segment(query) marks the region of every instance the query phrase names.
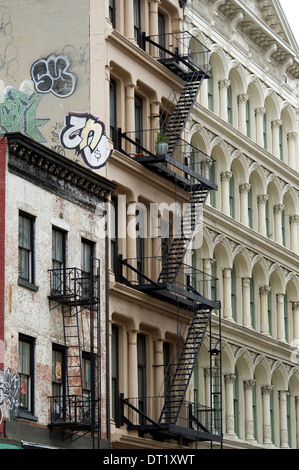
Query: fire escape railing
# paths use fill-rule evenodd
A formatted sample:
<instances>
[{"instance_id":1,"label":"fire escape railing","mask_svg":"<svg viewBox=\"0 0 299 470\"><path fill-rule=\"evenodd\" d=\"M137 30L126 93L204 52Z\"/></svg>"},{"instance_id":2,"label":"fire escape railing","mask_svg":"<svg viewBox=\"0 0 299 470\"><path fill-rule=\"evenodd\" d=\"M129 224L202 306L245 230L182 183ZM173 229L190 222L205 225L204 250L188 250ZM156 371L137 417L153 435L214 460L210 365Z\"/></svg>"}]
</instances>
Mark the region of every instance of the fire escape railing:
<instances>
[{"instance_id":1,"label":"fire escape railing","mask_svg":"<svg viewBox=\"0 0 299 470\"><path fill-rule=\"evenodd\" d=\"M211 367L221 359L220 303L213 299L215 278L185 264L185 256L199 223L209 192L217 189L217 185L213 183L211 170L213 160L195 147L183 140L183 133L198 95L203 80L211 77L209 70L209 50L189 32L183 32L153 36L143 35L143 45L145 50L172 73L174 84L161 115L152 117L151 131L123 132L119 129L119 150L137 162L144 165L184 190L183 201L189 191L190 197L186 210L182 211L178 235L170 221L171 234L161 234L161 256L146 258L123 259L120 255L117 272L117 280L131 287L171 302L179 308L185 309L185 319L180 321L180 328L187 327L184 331L177 334L177 357L168 362L162 386L163 391L157 399L161 406L144 405L149 398L121 398L122 416L129 429L160 433L165 431L168 436L182 437L222 442L222 426L221 367L217 367L217 382L213 377L210 384L211 393L210 400L211 406L206 413L210 415L210 427L206 426L204 415L200 416L194 405L190 404L186 407L186 394L206 332L210 331L210 344L216 341L217 347L210 346ZM212 340L212 312L218 311L219 318L218 322L219 332ZM159 129L166 135L163 152L156 147L156 139Z\"/></svg>"},{"instance_id":2,"label":"fire escape railing","mask_svg":"<svg viewBox=\"0 0 299 470\"><path fill-rule=\"evenodd\" d=\"M100 343L100 261L91 257L90 262L90 273L76 267L55 269L49 270L50 278L50 291L49 298L52 309L61 306L65 344L65 366L62 371L61 384L63 388L60 396L49 396L51 413L49 426L63 428L72 431L84 430L91 433L94 442L100 438L101 416L100 402L101 398ZM89 354L90 368L90 386L84 391L82 361L84 351Z\"/></svg>"},{"instance_id":3,"label":"fire escape railing","mask_svg":"<svg viewBox=\"0 0 299 470\"><path fill-rule=\"evenodd\" d=\"M188 74L193 71L199 72L209 77L209 65L210 50L206 47L189 32L187 31L156 35L149 36L143 35L144 48L147 49L148 44L148 52L159 61L176 73L183 72Z\"/></svg>"}]
</instances>

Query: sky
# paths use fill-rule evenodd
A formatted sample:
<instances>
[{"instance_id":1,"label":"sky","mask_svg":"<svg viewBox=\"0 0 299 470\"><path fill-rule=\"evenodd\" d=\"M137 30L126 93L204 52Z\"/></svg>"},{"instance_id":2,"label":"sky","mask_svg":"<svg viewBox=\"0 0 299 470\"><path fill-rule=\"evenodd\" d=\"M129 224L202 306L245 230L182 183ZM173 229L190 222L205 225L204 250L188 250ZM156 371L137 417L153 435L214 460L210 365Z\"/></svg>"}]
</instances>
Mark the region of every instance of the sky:
<instances>
[{"instance_id":1,"label":"sky","mask_svg":"<svg viewBox=\"0 0 299 470\"><path fill-rule=\"evenodd\" d=\"M279 0L287 19L298 45L299 45L299 1L297 0Z\"/></svg>"}]
</instances>

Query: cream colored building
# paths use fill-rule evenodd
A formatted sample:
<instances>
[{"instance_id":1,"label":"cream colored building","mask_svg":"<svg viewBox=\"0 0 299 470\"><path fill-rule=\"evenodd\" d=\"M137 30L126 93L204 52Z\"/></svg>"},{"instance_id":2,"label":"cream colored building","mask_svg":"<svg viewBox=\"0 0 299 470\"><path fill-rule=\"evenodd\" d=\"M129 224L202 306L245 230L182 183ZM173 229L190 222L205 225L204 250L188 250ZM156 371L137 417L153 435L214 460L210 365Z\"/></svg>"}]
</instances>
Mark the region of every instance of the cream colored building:
<instances>
[{"instance_id":1,"label":"cream colored building","mask_svg":"<svg viewBox=\"0 0 299 470\"><path fill-rule=\"evenodd\" d=\"M0 77L0 117L1 133L19 132L71 160L85 172L101 177L112 193L106 206L106 227L102 226L104 211L95 212L100 219L87 220L85 229L103 249L102 231L106 237L106 268L101 281L109 288L103 312L102 331L105 341L98 357L103 377L103 425L99 432L111 448L188 449L221 446L225 448L296 447L299 421L297 352L298 330L298 203L297 78L299 70L298 48L278 2L225 0L98 0L50 2L11 0L2 2L0 9L2 21L0 55L3 73ZM160 129L164 129L168 137L167 156L154 147Z\"/></svg>"}]
</instances>

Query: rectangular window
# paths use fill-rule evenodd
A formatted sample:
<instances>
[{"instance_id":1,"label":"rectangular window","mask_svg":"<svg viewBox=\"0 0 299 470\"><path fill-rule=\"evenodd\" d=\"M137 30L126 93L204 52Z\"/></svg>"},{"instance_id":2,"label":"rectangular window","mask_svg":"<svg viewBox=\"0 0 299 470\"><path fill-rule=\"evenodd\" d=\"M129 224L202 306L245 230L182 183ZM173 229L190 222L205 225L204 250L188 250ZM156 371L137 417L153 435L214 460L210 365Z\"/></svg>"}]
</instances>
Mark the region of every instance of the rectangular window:
<instances>
[{"instance_id":1,"label":"rectangular window","mask_svg":"<svg viewBox=\"0 0 299 470\"><path fill-rule=\"evenodd\" d=\"M232 125L233 123L232 103L232 89L230 85L227 90L227 107L228 123Z\"/></svg>"},{"instance_id":2,"label":"rectangular window","mask_svg":"<svg viewBox=\"0 0 299 470\"><path fill-rule=\"evenodd\" d=\"M84 239L81 239L81 258L82 280L82 293L81 293L84 298L90 298L91 294L91 276L93 267L92 264L94 252L94 243Z\"/></svg>"},{"instance_id":3,"label":"rectangular window","mask_svg":"<svg viewBox=\"0 0 299 470\"><path fill-rule=\"evenodd\" d=\"M235 205L234 188L234 177L232 174L229 185L229 196L230 214L233 219L235 216Z\"/></svg>"},{"instance_id":4,"label":"rectangular window","mask_svg":"<svg viewBox=\"0 0 299 470\"><path fill-rule=\"evenodd\" d=\"M52 233L52 269L54 270L52 273L52 291L55 293L63 293L65 285L64 281L65 277L65 233L57 229L53 228Z\"/></svg>"},{"instance_id":5,"label":"rectangular window","mask_svg":"<svg viewBox=\"0 0 299 470\"><path fill-rule=\"evenodd\" d=\"M118 327L114 325L112 327L112 339L111 343L112 353L112 363L111 372L112 388L111 392L112 396L111 402L112 408L111 410L112 416L118 426L119 420L119 360L118 337Z\"/></svg>"},{"instance_id":6,"label":"rectangular window","mask_svg":"<svg viewBox=\"0 0 299 470\"><path fill-rule=\"evenodd\" d=\"M143 103L141 98L137 96L135 98L135 141L137 145L136 146L136 153L138 156L141 152L142 154L142 149L139 147L143 145L143 133L142 135L143 127Z\"/></svg>"},{"instance_id":7,"label":"rectangular window","mask_svg":"<svg viewBox=\"0 0 299 470\"><path fill-rule=\"evenodd\" d=\"M34 236L33 232L34 228L34 220L32 217L21 214L19 216L19 278L29 283L34 284Z\"/></svg>"},{"instance_id":8,"label":"rectangular window","mask_svg":"<svg viewBox=\"0 0 299 470\"><path fill-rule=\"evenodd\" d=\"M212 77L208 79L208 109L212 111L213 113L214 109L214 103L213 84L213 77Z\"/></svg>"},{"instance_id":9,"label":"rectangular window","mask_svg":"<svg viewBox=\"0 0 299 470\"><path fill-rule=\"evenodd\" d=\"M144 335L138 333L137 338L137 351L138 373L138 409L146 414L146 339ZM144 419L140 416L140 424L144 424Z\"/></svg>"},{"instance_id":10,"label":"rectangular window","mask_svg":"<svg viewBox=\"0 0 299 470\"><path fill-rule=\"evenodd\" d=\"M109 18L112 24L113 28L115 28L115 0L109 0Z\"/></svg>"},{"instance_id":11,"label":"rectangular window","mask_svg":"<svg viewBox=\"0 0 299 470\"><path fill-rule=\"evenodd\" d=\"M52 421L60 417L63 417L64 413L65 387L65 351L64 347L54 345L52 352L52 394L53 398L52 409Z\"/></svg>"},{"instance_id":12,"label":"rectangular window","mask_svg":"<svg viewBox=\"0 0 299 470\"><path fill-rule=\"evenodd\" d=\"M117 148L117 117L116 104L117 100L116 89L116 83L113 79L110 82L110 137L114 145L114 148Z\"/></svg>"},{"instance_id":13,"label":"rectangular window","mask_svg":"<svg viewBox=\"0 0 299 470\"><path fill-rule=\"evenodd\" d=\"M18 366L19 370L19 403L20 409L28 412L33 413L34 393L34 339L20 335L19 340Z\"/></svg>"},{"instance_id":14,"label":"rectangular window","mask_svg":"<svg viewBox=\"0 0 299 470\"><path fill-rule=\"evenodd\" d=\"M247 135L250 139L251 135L250 116L250 103L249 98L246 103L246 129Z\"/></svg>"},{"instance_id":15,"label":"rectangular window","mask_svg":"<svg viewBox=\"0 0 299 470\"><path fill-rule=\"evenodd\" d=\"M137 43L141 48L141 24L140 5L140 0L133 0L134 16L134 36Z\"/></svg>"},{"instance_id":16,"label":"rectangular window","mask_svg":"<svg viewBox=\"0 0 299 470\"><path fill-rule=\"evenodd\" d=\"M83 402L83 415L84 419L90 419L91 415L91 362L91 358L90 353L84 352L82 354L82 378L83 398L82 396Z\"/></svg>"},{"instance_id":17,"label":"rectangular window","mask_svg":"<svg viewBox=\"0 0 299 470\"><path fill-rule=\"evenodd\" d=\"M117 229L118 221L118 214L117 201L114 197L111 200L109 215L109 229L110 247L109 266L111 270L115 273L117 269L117 258L118 248L117 243L118 233Z\"/></svg>"}]
</instances>

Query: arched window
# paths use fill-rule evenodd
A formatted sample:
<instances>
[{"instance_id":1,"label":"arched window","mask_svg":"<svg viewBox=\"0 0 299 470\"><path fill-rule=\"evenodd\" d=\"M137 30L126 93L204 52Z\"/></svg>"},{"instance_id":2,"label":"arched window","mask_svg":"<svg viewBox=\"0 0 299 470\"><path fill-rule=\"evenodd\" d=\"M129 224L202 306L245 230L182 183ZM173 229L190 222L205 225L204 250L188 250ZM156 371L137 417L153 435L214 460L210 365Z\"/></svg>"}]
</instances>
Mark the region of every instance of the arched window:
<instances>
[{"instance_id":1,"label":"arched window","mask_svg":"<svg viewBox=\"0 0 299 470\"><path fill-rule=\"evenodd\" d=\"M232 88L230 84L229 87L227 89L227 109L228 123L232 125L233 123L233 112L232 95Z\"/></svg>"},{"instance_id":2,"label":"arched window","mask_svg":"<svg viewBox=\"0 0 299 470\"><path fill-rule=\"evenodd\" d=\"M231 272L231 296L232 316L235 322L236 320L237 322L237 300L236 293L237 295L236 288L236 273L234 265Z\"/></svg>"},{"instance_id":3,"label":"arched window","mask_svg":"<svg viewBox=\"0 0 299 470\"><path fill-rule=\"evenodd\" d=\"M254 281L253 276L250 280L250 309L251 325L254 330L256 328L255 317L255 307L254 288Z\"/></svg>"},{"instance_id":4,"label":"arched window","mask_svg":"<svg viewBox=\"0 0 299 470\"><path fill-rule=\"evenodd\" d=\"M250 100L248 99L246 103L246 133L248 137L251 137L250 117Z\"/></svg>"},{"instance_id":5,"label":"arched window","mask_svg":"<svg viewBox=\"0 0 299 470\"><path fill-rule=\"evenodd\" d=\"M263 118L263 138L264 148L267 149L267 118L266 113L265 111Z\"/></svg>"},{"instance_id":6,"label":"arched window","mask_svg":"<svg viewBox=\"0 0 299 470\"><path fill-rule=\"evenodd\" d=\"M250 187L248 194L248 224L250 228L253 228L253 217L252 194L252 187Z\"/></svg>"},{"instance_id":7,"label":"arched window","mask_svg":"<svg viewBox=\"0 0 299 470\"><path fill-rule=\"evenodd\" d=\"M213 89L214 85L213 78L213 74L208 80L208 107L213 113L214 111L214 96Z\"/></svg>"},{"instance_id":8,"label":"arched window","mask_svg":"<svg viewBox=\"0 0 299 470\"><path fill-rule=\"evenodd\" d=\"M229 198L230 214L233 219L235 216L235 206L234 189L234 175L232 175L229 185Z\"/></svg>"}]
</instances>

